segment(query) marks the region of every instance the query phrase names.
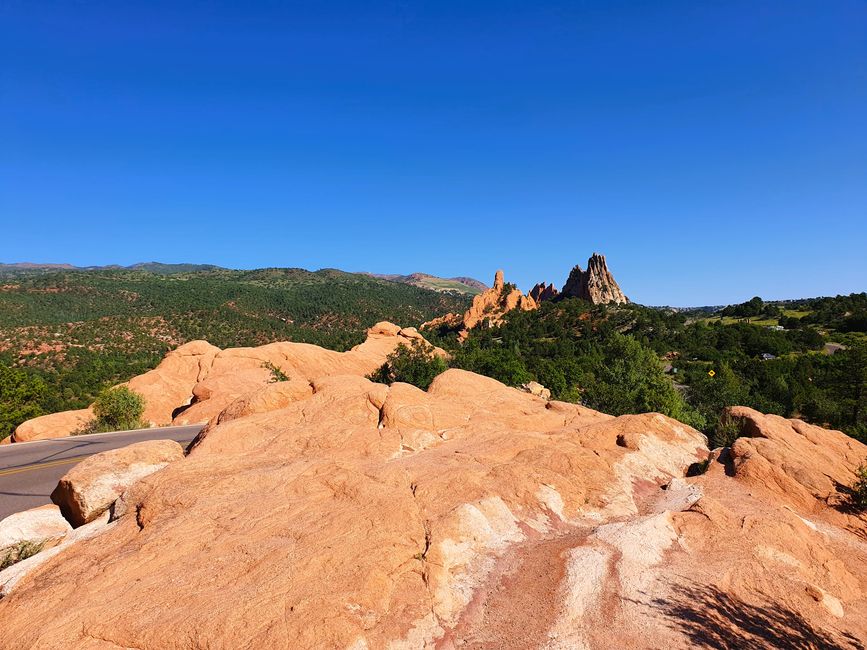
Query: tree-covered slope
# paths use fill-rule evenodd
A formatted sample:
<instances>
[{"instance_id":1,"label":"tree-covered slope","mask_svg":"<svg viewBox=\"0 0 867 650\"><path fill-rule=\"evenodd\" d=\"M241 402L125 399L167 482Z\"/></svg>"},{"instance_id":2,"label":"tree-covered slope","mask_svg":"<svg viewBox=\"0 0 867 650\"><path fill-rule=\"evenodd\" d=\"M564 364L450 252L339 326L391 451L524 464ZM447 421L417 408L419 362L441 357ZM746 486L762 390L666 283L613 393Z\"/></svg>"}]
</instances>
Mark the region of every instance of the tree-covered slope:
<instances>
[{"instance_id":1,"label":"tree-covered slope","mask_svg":"<svg viewBox=\"0 0 867 650\"><path fill-rule=\"evenodd\" d=\"M858 315L865 303L864 293L832 298L795 301L791 304L751 305L709 318L706 313L654 309L636 305L603 307L572 299L543 303L539 311L511 311L497 328L479 325L461 346L449 332L424 332L428 338L453 352L452 364L517 385L534 379L549 388L556 399L579 402L613 414L647 411L661 411L708 432L720 444L727 433L720 416L725 406L743 405L789 417L799 417L867 440L867 336L855 329ZM753 309L749 317L740 313Z\"/></svg>"},{"instance_id":2,"label":"tree-covered slope","mask_svg":"<svg viewBox=\"0 0 867 650\"><path fill-rule=\"evenodd\" d=\"M49 412L84 406L105 386L125 380L154 366L168 350L190 340L205 339L220 347L258 345L277 340L307 341L342 351L361 341L365 329L381 319L412 326L444 313L465 309L467 297L329 269L313 272L300 269L265 269L242 271L215 268L171 273L162 267L155 272L140 270L11 270L0 273L0 366L18 371L0 384L0 402L8 413L25 413L13 405L21 401L16 395L28 395L28 416L33 416L34 393L40 411ZM0 422L0 437L8 434L20 416Z\"/></svg>"}]
</instances>

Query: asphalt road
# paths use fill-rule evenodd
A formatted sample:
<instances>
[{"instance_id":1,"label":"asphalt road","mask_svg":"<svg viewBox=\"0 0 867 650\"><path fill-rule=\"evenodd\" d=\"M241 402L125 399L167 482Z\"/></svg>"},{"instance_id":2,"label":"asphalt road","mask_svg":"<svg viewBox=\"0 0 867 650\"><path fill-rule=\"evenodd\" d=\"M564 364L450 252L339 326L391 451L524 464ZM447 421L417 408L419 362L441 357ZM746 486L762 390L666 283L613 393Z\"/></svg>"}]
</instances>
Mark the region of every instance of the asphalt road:
<instances>
[{"instance_id":1,"label":"asphalt road","mask_svg":"<svg viewBox=\"0 0 867 650\"><path fill-rule=\"evenodd\" d=\"M51 503L50 495L60 478L79 461L91 455L146 440L171 439L185 445L193 439L201 429L202 425L163 427L138 430L77 436L0 446L0 520L16 512Z\"/></svg>"}]
</instances>

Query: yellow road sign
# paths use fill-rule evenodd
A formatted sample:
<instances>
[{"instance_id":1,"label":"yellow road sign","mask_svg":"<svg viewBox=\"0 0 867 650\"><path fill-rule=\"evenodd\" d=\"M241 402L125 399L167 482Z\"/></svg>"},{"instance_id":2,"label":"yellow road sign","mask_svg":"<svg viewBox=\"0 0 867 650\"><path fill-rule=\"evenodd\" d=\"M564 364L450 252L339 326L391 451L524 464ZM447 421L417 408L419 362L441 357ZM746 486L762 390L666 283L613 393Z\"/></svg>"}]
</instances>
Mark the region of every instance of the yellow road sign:
<instances>
[{"instance_id":1,"label":"yellow road sign","mask_svg":"<svg viewBox=\"0 0 867 650\"><path fill-rule=\"evenodd\" d=\"M716 373L715 372L712 368L707 374L711 377L714 377Z\"/></svg>"}]
</instances>

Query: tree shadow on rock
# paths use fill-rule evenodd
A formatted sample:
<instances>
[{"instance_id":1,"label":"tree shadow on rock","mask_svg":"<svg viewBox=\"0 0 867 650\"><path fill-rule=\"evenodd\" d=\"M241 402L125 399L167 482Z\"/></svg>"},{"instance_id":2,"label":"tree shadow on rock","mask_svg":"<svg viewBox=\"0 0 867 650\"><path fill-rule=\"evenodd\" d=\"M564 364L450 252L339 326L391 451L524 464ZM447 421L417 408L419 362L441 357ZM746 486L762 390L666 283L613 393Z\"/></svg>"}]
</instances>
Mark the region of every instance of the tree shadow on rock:
<instances>
[{"instance_id":1,"label":"tree shadow on rock","mask_svg":"<svg viewBox=\"0 0 867 650\"><path fill-rule=\"evenodd\" d=\"M800 650L863 650L865 646L850 634L817 629L810 625L801 614L780 604L766 605L749 604L712 586L674 586L674 595L670 598L659 598L652 601L653 606L669 619L668 626L687 635L693 648L711 648L721 650L765 650L769 648Z\"/></svg>"}]
</instances>

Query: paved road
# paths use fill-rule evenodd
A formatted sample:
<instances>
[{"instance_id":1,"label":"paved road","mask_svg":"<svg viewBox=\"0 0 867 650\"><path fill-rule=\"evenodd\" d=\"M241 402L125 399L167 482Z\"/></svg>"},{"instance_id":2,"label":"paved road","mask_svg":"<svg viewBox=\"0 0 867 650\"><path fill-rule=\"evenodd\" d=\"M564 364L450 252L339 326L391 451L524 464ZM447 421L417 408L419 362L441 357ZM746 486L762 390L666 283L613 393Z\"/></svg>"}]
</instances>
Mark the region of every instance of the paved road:
<instances>
[{"instance_id":1,"label":"paved road","mask_svg":"<svg viewBox=\"0 0 867 650\"><path fill-rule=\"evenodd\" d=\"M50 503L50 494L61 477L75 464L87 456L146 440L171 439L185 445L201 430L202 425L177 427L168 427L78 436L0 446L0 520L15 512Z\"/></svg>"}]
</instances>

